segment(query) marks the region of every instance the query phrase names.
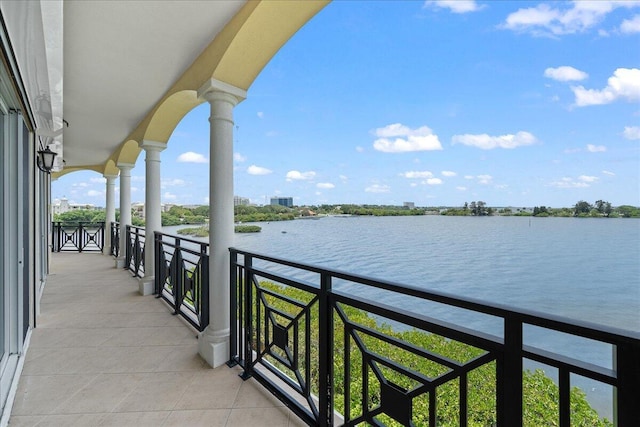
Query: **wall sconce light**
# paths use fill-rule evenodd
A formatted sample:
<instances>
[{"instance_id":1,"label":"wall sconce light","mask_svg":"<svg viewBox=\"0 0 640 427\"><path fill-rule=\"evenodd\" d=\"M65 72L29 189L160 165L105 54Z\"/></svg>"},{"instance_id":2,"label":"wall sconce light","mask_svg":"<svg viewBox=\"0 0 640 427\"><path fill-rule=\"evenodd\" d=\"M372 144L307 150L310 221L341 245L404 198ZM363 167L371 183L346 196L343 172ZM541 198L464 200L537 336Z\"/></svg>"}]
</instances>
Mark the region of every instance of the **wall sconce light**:
<instances>
[{"instance_id":1,"label":"wall sconce light","mask_svg":"<svg viewBox=\"0 0 640 427\"><path fill-rule=\"evenodd\" d=\"M57 154L49 149L48 145L45 150L39 150L37 153L37 165L40 170L44 172L50 174L53 167L54 161Z\"/></svg>"}]
</instances>

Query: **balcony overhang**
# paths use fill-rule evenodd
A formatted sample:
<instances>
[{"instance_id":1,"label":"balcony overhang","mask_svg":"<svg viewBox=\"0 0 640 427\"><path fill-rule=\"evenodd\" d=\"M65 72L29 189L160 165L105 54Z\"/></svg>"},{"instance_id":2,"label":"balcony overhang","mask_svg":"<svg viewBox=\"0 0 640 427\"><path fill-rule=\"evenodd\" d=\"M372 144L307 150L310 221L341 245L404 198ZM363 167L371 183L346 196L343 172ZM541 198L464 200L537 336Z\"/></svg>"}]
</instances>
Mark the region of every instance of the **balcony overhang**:
<instances>
[{"instance_id":1,"label":"balcony overhang","mask_svg":"<svg viewBox=\"0 0 640 427\"><path fill-rule=\"evenodd\" d=\"M52 133L62 129L60 140L64 148L64 170L53 176L60 176L73 171L86 169L109 174L118 162L135 163L140 151L137 144L144 139L166 142L180 120L193 108L202 102L197 96L197 89L212 78L247 91L261 70L290 37L327 4L328 0L314 1L164 1L160 2L128 1L57 2L58 10L49 1L16 3L23 6L2 7L2 14L44 21L43 29L50 27L55 18L62 29L56 42L41 35L46 47L53 47L51 59L37 71L48 79L46 91L52 102L53 126L48 128L36 120L34 127ZM27 54L27 50L17 46L16 53L20 58L22 77L36 71ZM14 20L4 16L10 31L15 30L24 19ZM26 82L32 106L35 102L34 83ZM62 77L57 83L50 80L56 69Z\"/></svg>"}]
</instances>

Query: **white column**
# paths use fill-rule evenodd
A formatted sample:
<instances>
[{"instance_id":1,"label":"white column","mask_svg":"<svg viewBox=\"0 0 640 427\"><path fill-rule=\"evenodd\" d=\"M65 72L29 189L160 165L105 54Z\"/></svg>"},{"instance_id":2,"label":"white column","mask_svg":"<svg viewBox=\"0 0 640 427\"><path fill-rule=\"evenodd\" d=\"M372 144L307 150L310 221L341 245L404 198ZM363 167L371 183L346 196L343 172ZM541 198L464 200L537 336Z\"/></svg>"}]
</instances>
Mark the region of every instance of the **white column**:
<instances>
[{"instance_id":1,"label":"white column","mask_svg":"<svg viewBox=\"0 0 640 427\"><path fill-rule=\"evenodd\" d=\"M120 202L119 206L120 210L120 220L119 218L120 230L119 255L116 261L116 268L125 268L126 247L127 243L126 226L131 224L131 170L136 165L127 163L118 163L117 166L120 170Z\"/></svg>"},{"instance_id":2,"label":"white column","mask_svg":"<svg viewBox=\"0 0 640 427\"><path fill-rule=\"evenodd\" d=\"M155 271L154 248L154 231L161 231L161 183L160 152L166 148L166 143L154 141L145 140L138 146L145 150L145 241L144 268L144 277L139 279L139 291L141 295L149 295L153 293L154 289L154 275Z\"/></svg>"},{"instance_id":3,"label":"white column","mask_svg":"<svg viewBox=\"0 0 640 427\"><path fill-rule=\"evenodd\" d=\"M209 326L198 336L199 354L214 368L228 361L229 357L229 339L230 329L229 248L232 244L234 230L233 179L233 107L246 98L246 91L213 79L199 89L198 95L210 103L211 112L210 119L210 183L209 202L210 206L209 231L210 256L209 265L210 271Z\"/></svg>"},{"instance_id":4,"label":"white column","mask_svg":"<svg viewBox=\"0 0 640 427\"><path fill-rule=\"evenodd\" d=\"M106 214L104 230L104 234L105 238L104 241L103 254L111 257L111 223L115 221L115 180L118 175L103 175L106 179Z\"/></svg>"}]
</instances>

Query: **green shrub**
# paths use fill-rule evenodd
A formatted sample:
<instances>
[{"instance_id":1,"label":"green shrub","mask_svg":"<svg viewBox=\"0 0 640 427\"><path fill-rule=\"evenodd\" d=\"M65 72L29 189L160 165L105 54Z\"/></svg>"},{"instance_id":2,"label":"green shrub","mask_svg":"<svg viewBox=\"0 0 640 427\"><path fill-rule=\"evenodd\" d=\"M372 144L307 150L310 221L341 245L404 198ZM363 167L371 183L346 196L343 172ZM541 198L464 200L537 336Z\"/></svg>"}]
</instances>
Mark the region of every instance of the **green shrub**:
<instances>
[{"instance_id":1,"label":"green shrub","mask_svg":"<svg viewBox=\"0 0 640 427\"><path fill-rule=\"evenodd\" d=\"M252 233L259 232L261 231L261 227L254 225L238 225L236 226L235 227L235 232L238 233Z\"/></svg>"}]
</instances>

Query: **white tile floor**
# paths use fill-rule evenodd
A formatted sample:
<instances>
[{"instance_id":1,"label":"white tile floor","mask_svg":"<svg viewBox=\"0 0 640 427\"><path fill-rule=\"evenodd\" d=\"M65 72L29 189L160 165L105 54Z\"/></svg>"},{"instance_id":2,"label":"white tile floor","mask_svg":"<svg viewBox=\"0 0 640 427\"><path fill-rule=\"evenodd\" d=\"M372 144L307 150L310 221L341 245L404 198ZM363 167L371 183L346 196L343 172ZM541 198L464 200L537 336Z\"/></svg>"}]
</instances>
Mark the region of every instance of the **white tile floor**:
<instances>
[{"instance_id":1,"label":"white tile floor","mask_svg":"<svg viewBox=\"0 0 640 427\"><path fill-rule=\"evenodd\" d=\"M154 426L304 426L298 418L253 380L243 381L238 377L239 369L223 366L213 370L197 355L197 340L195 334L159 300L151 296L139 296L137 280L125 271L114 268L113 258L97 254L53 254L52 268L41 303L41 312L31 339L10 420L10 426Z\"/></svg>"}]
</instances>

